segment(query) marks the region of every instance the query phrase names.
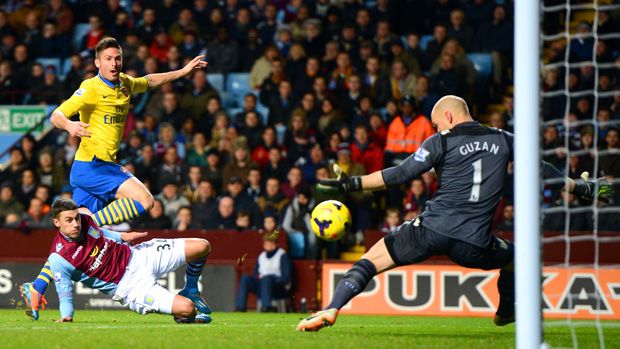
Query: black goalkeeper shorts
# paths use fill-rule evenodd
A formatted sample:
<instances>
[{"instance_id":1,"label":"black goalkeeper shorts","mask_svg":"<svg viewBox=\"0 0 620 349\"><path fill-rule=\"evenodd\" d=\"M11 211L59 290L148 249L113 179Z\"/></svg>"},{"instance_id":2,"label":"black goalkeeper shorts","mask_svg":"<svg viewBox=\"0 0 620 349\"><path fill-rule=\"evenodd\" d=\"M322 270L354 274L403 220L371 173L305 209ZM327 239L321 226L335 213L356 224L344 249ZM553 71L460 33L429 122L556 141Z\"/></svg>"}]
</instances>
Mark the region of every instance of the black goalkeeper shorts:
<instances>
[{"instance_id":1,"label":"black goalkeeper shorts","mask_svg":"<svg viewBox=\"0 0 620 349\"><path fill-rule=\"evenodd\" d=\"M420 224L416 225L415 220L401 225L398 230L386 236L384 240L389 253L396 265L407 265L422 262L432 256L439 255L445 255L457 264L466 267L487 270L502 268L513 262L514 254L514 244L509 241L495 237L487 248L483 248L442 235L424 227Z\"/></svg>"}]
</instances>

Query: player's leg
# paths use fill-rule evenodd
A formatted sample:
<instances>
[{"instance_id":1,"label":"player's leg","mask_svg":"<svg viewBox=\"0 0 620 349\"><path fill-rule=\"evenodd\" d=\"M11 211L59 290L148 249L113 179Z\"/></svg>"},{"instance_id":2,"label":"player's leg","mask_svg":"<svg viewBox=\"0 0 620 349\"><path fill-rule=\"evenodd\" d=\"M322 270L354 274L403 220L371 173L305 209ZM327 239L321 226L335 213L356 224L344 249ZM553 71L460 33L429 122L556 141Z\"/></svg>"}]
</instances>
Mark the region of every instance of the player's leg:
<instances>
[{"instance_id":1,"label":"player's leg","mask_svg":"<svg viewBox=\"0 0 620 349\"><path fill-rule=\"evenodd\" d=\"M89 176L96 175L95 185L92 178L84 179L86 178L75 179L75 184L72 177L72 185L81 187L93 195L104 198L108 204L95 212L93 217L99 226L115 224L138 217L152 208L154 201L153 197L144 184L136 178L125 168L115 163L102 161L95 159L90 163L92 172Z\"/></svg>"},{"instance_id":2,"label":"player's leg","mask_svg":"<svg viewBox=\"0 0 620 349\"><path fill-rule=\"evenodd\" d=\"M344 276L337 285L329 305L323 310L316 313L305 319L301 320L296 329L299 331L317 331L324 327L334 325L339 310L357 295L363 291L371 279L377 274L394 267L395 263L386 247L385 238L379 241L358 261L346 272Z\"/></svg>"},{"instance_id":3,"label":"player's leg","mask_svg":"<svg viewBox=\"0 0 620 349\"><path fill-rule=\"evenodd\" d=\"M193 301L195 306L201 313L210 314L211 310L200 294L198 287L198 281L206 263L207 258L211 250L210 243L204 239L184 239L185 243L185 260L187 261L186 272L186 283L184 288L179 293L179 295L186 297Z\"/></svg>"},{"instance_id":4,"label":"player's leg","mask_svg":"<svg viewBox=\"0 0 620 349\"><path fill-rule=\"evenodd\" d=\"M499 326L503 326L515 321L515 289L513 263L514 257L514 244L506 240L494 237L490 246L485 249L462 242L454 240L450 245L449 249L446 253L451 260L460 265L471 268L477 268L485 270L500 269L500 274L497 284L498 291L500 298L498 308L494 318L494 323Z\"/></svg>"}]
</instances>

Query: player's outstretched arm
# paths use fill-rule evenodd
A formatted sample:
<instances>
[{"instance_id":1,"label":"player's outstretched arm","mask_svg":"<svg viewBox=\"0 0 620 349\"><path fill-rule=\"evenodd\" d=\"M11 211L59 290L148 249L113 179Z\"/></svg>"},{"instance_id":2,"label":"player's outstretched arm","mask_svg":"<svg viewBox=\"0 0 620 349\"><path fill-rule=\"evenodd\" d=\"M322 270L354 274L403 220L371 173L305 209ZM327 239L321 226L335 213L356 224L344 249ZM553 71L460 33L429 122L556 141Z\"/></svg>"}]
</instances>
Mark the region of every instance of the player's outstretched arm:
<instances>
[{"instance_id":1,"label":"player's outstretched arm","mask_svg":"<svg viewBox=\"0 0 620 349\"><path fill-rule=\"evenodd\" d=\"M614 187L605 178L589 179L589 174L587 171L582 173L580 179L573 180L573 179L566 177L555 167L545 161L542 161L543 174L543 178L548 179L557 179L561 181L551 184L552 189L558 189L565 190L578 196L590 199L599 198L608 199L614 196Z\"/></svg>"},{"instance_id":2,"label":"player's outstretched arm","mask_svg":"<svg viewBox=\"0 0 620 349\"><path fill-rule=\"evenodd\" d=\"M166 83L170 82L185 76L191 73L196 70L202 69L207 67L208 62L204 61L205 55L199 55L190 61L186 66L181 69L164 73L149 74L144 77L147 79L150 88L154 88Z\"/></svg>"}]
</instances>

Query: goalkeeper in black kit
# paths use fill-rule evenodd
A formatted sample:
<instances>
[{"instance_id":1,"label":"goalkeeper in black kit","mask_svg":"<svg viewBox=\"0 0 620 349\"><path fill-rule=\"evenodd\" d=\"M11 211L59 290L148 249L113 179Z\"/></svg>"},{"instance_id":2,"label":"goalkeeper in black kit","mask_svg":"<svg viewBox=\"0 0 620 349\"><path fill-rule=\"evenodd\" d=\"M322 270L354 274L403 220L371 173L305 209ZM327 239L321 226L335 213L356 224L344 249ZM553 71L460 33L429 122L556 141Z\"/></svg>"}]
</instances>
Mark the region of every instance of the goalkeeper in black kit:
<instances>
[{"instance_id":1,"label":"goalkeeper in black kit","mask_svg":"<svg viewBox=\"0 0 620 349\"><path fill-rule=\"evenodd\" d=\"M433 168L437 174L439 187L433 199L428 202L425 210L413 220L402 224L395 232L388 235L375 244L362 258L353 265L338 284L330 304L324 309L302 320L296 328L301 331L314 331L335 324L339 309L364 290L369 281L376 275L397 266L419 263L435 255L445 255L461 266L486 270L501 269L497 287L501 299L494 320L495 325L502 326L515 321L514 273L513 269L514 247L512 242L491 235L492 217L500 200L507 167L513 158L513 135L505 131L484 126L472 119L466 104L462 98L448 95L442 98L435 104L431 114L432 121L438 133L426 139L422 146L399 165L359 177L349 177L343 174L336 179L321 180L320 185L334 187L344 192L383 189L387 186L404 183ZM564 183L556 186L583 197L605 197L613 195L612 187L603 180L589 181L587 177L579 180L565 179ZM564 178L558 169L543 161L543 178Z\"/></svg>"}]
</instances>

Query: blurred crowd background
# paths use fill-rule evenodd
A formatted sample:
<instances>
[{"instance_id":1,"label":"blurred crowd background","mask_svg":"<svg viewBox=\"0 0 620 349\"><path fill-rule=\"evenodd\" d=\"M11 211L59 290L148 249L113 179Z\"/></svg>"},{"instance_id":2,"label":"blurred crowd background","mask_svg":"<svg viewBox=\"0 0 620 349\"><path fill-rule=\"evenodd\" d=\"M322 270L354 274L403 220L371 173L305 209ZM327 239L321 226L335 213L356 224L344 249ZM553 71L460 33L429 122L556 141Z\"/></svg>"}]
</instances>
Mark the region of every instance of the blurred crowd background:
<instances>
[{"instance_id":1,"label":"blurred crowd background","mask_svg":"<svg viewBox=\"0 0 620 349\"><path fill-rule=\"evenodd\" d=\"M189 229L280 230L303 237L303 251L292 251L292 257L338 257L339 253L363 242L363 232L370 229L389 231L420 213L439 185L432 171L402 186L380 193L365 192L342 195L317 191L316 180L333 176L331 165L336 162L350 175L361 175L395 165L417 150L423 140L435 132L430 121L431 108L440 96L453 93L466 99L474 116L482 122L511 131L513 123L512 71L513 43L513 1L478 0L278 1L208 0L119 1L7 0L0 7L0 103L6 105L35 104L58 105L72 94L83 80L97 76L92 53L97 41L110 35L122 43L125 74L136 76L182 68L189 59L204 53L209 64L205 70L133 98L118 161L147 185L157 200L151 212L118 229ZM620 39L603 35L619 31L618 13L601 11L596 18L559 11L544 18L544 35L562 33L568 21L577 38L545 41L542 73L544 158L576 179L583 170L611 179L620 178L620 149L618 125L620 118ZM10 151L10 160L1 174L0 221L3 226L24 229L50 227L49 206L56 196L72 196L67 177L80 140L54 129L39 140L27 134ZM327 255L321 253L322 244L309 234L309 213L315 204L331 198L343 201L351 210L354 221L352 232L340 243L327 244ZM544 227L549 230L586 229L620 230L617 213L570 212L563 211L545 216ZM505 232L513 229L511 168L494 227ZM544 204L549 207L592 206L568 194L545 191Z\"/></svg>"}]
</instances>

